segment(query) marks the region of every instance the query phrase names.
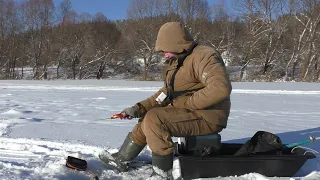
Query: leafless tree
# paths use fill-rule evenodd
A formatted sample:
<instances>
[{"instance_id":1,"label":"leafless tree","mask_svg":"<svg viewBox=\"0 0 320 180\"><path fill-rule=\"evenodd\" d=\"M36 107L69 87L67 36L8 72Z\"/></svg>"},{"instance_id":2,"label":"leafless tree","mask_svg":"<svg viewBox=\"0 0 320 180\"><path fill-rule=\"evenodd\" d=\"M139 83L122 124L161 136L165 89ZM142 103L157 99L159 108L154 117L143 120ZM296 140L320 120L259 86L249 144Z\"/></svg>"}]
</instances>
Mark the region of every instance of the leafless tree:
<instances>
[{"instance_id":1,"label":"leafless tree","mask_svg":"<svg viewBox=\"0 0 320 180\"><path fill-rule=\"evenodd\" d=\"M295 42L291 56L290 60L287 64L287 69L286 76L292 80L296 79L295 78L295 73L299 64L300 64L300 75L299 80L306 80L307 76L310 72L312 65L315 70L315 75L317 75L318 69L318 63L317 63L319 56L317 49L318 49L317 39L319 38L319 33L320 11L319 1L315 0L307 0L305 1L296 1L295 3L296 7L296 11L294 17L297 22L298 22L296 27L298 31L294 37Z\"/></svg>"},{"instance_id":2,"label":"leafless tree","mask_svg":"<svg viewBox=\"0 0 320 180\"><path fill-rule=\"evenodd\" d=\"M264 76L268 71L270 71L280 55L276 54L284 51L278 51L281 44L281 39L287 30L287 21L289 20L283 17L284 14L289 13L284 9L285 5L285 2L281 0L242 0L237 2L236 6L240 13L241 17L244 21L244 26L237 42L241 44L238 45L240 55L242 60L241 65L242 66L240 75L240 79L244 78L243 77L243 72L249 64L263 67L262 68L261 72Z\"/></svg>"},{"instance_id":3,"label":"leafless tree","mask_svg":"<svg viewBox=\"0 0 320 180\"><path fill-rule=\"evenodd\" d=\"M214 47L219 51L221 52L225 52L228 54L232 53L232 51L234 44L236 36L236 29L234 20L232 16L228 11L224 2L225 1L222 1L218 4L213 4L211 7L211 12L213 20L212 22L209 21L206 26L206 27L200 29L205 29L207 30L202 33L203 35L202 39L210 45Z\"/></svg>"},{"instance_id":4,"label":"leafless tree","mask_svg":"<svg viewBox=\"0 0 320 180\"><path fill-rule=\"evenodd\" d=\"M70 0L63 0L59 5L59 9L60 13L59 14L61 21L59 21L63 24L68 22L69 20L68 16L69 16L72 11L72 5Z\"/></svg>"},{"instance_id":5,"label":"leafless tree","mask_svg":"<svg viewBox=\"0 0 320 180\"><path fill-rule=\"evenodd\" d=\"M111 62L113 54L115 53L115 47L121 35L120 31L117 28L115 24L111 22L104 16L103 17L101 12L96 17L92 22L88 24L90 27L89 40L91 43L87 49L91 49L90 56L87 62L82 67L91 67L92 70L88 71L87 72L90 77L92 73L96 74L97 80L103 77L105 69L107 65L113 66L112 62Z\"/></svg>"},{"instance_id":6,"label":"leafless tree","mask_svg":"<svg viewBox=\"0 0 320 180\"><path fill-rule=\"evenodd\" d=\"M21 52L19 48L20 44L19 43L19 33L21 33L21 27L19 22L18 3L12 1L2 0L0 3L0 72L4 67L5 71L5 79L16 79L16 69L18 61L21 57Z\"/></svg>"},{"instance_id":7,"label":"leafless tree","mask_svg":"<svg viewBox=\"0 0 320 180\"><path fill-rule=\"evenodd\" d=\"M24 20L23 18L24 25L27 30L29 35L31 48L29 50L32 55L32 61L34 62L33 69L34 74L33 77L35 79L46 78L47 74L47 69L48 65L51 62L49 58L48 53L50 53L50 39L49 30L52 25L53 21L54 9L55 8L52 0L30 0L23 2L22 6L23 14ZM41 65L43 68L42 74L40 69Z\"/></svg>"}]
</instances>

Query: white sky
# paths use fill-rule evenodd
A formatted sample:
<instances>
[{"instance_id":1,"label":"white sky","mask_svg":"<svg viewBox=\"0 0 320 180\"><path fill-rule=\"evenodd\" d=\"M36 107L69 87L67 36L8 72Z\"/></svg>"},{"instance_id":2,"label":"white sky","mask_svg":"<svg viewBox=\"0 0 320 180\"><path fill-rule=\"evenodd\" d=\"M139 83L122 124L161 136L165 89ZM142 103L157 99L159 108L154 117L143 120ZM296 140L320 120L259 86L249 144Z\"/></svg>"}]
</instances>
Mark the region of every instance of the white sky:
<instances>
[{"instance_id":1,"label":"white sky","mask_svg":"<svg viewBox=\"0 0 320 180\"><path fill-rule=\"evenodd\" d=\"M163 82L143 82L116 80L84 80L80 81L74 80L59 81L0 81L0 179L88 179L87 174L73 171L64 166L66 157L70 155L88 160L89 168L100 175L100 179L145 179L151 172L150 168L124 173L118 173L114 171L105 169L98 159L98 155L104 148L114 152L122 143L127 134L133 127L137 121L106 120L106 118L139 101L151 95L162 86ZM263 130L277 133L286 144L304 140L310 135L320 137L320 84L304 83L233 83L232 108L227 128L221 133L223 142L244 142L253 135L256 131ZM320 160L319 156L315 159L309 160L298 172L296 176L303 180L320 179ZM286 179L291 178L267 178L258 174L252 173L238 177L210 178L220 180ZM138 158L142 159L150 159L150 151L147 147ZM179 178L179 168L178 161L174 162L174 176ZM320 151L320 141L306 146Z\"/></svg>"}]
</instances>

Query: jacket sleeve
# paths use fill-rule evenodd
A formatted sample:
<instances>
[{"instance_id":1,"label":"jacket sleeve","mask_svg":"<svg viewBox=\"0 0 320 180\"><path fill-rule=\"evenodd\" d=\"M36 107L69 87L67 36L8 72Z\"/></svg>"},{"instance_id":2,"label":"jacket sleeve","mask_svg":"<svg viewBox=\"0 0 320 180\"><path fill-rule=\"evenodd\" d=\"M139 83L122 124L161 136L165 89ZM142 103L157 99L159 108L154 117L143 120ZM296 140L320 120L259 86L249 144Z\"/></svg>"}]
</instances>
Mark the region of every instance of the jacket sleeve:
<instances>
[{"instance_id":1,"label":"jacket sleeve","mask_svg":"<svg viewBox=\"0 0 320 180\"><path fill-rule=\"evenodd\" d=\"M168 97L161 103L159 104L156 100L156 99L162 92L166 94L167 96L167 91L164 85L160 90L159 90L153 95L146 99L142 101L141 101L135 105L139 110L140 114L140 116L144 116L146 112L147 112L151 109L155 107L160 107L167 106L169 103Z\"/></svg>"},{"instance_id":2,"label":"jacket sleeve","mask_svg":"<svg viewBox=\"0 0 320 180\"><path fill-rule=\"evenodd\" d=\"M204 57L194 65L194 69L195 75L205 86L204 88L194 93L193 95L186 99L185 105L187 109L191 109L195 110L200 109L204 109L219 103L230 96L232 89L230 80L223 61L219 54L211 54Z\"/></svg>"}]
</instances>

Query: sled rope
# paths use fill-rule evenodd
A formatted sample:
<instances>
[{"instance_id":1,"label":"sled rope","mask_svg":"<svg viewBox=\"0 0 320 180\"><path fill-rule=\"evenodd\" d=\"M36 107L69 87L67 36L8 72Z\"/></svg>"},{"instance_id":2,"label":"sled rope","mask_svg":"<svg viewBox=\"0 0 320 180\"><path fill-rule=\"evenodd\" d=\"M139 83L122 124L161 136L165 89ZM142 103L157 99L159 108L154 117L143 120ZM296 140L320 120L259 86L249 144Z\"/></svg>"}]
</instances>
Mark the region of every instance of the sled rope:
<instances>
[{"instance_id":1,"label":"sled rope","mask_svg":"<svg viewBox=\"0 0 320 180\"><path fill-rule=\"evenodd\" d=\"M293 148L292 147L291 153L293 153L295 149L300 148L302 148L307 150L309 150L305 152L304 155L306 155L306 153L311 153L315 155L319 154L319 152L311 148L306 147L302 146L297 146Z\"/></svg>"}]
</instances>

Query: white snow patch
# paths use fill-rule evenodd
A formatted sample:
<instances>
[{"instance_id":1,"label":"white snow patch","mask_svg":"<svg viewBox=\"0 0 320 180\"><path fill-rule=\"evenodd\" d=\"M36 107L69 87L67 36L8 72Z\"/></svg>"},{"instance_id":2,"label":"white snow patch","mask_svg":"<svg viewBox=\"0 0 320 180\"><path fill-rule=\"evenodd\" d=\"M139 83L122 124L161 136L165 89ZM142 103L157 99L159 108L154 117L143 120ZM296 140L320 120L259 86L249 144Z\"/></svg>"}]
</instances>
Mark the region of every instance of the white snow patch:
<instances>
[{"instance_id":1,"label":"white snow patch","mask_svg":"<svg viewBox=\"0 0 320 180\"><path fill-rule=\"evenodd\" d=\"M43 85L39 84L29 85L19 85L9 84L5 84L1 87L8 89L18 89L22 91L33 90L62 90L83 91L128 91L132 92L136 91L145 92L154 92L161 88L161 86L155 87L143 87L121 86L96 86L88 85L84 86L68 85L62 85L58 86L52 85ZM297 95L319 95L320 91L304 90L274 90L252 89L233 89L232 92L234 94L276 94ZM96 99L105 99L105 97L99 97L97 98L93 98Z\"/></svg>"},{"instance_id":2,"label":"white snow patch","mask_svg":"<svg viewBox=\"0 0 320 180\"><path fill-rule=\"evenodd\" d=\"M260 90L242 89L235 89L231 92L233 93L244 94L279 94L296 95L316 95L320 94L320 91L305 91L293 90L295 91L289 90Z\"/></svg>"},{"instance_id":3,"label":"white snow patch","mask_svg":"<svg viewBox=\"0 0 320 180\"><path fill-rule=\"evenodd\" d=\"M12 94L8 93L10 94L4 94L0 95L0 98L5 97L12 96Z\"/></svg>"},{"instance_id":4,"label":"white snow patch","mask_svg":"<svg viewBox=\"0 0 320 180\"><path fill-rule=\"evenodd\" d=\"M108 98L103 97L99 97L97 98L93 98L91 99L98 100L104 100Z\"/></svg>"},{"instance_id":5,"label":"white snow patch","mask_svg":"<svg viewBox=\"0 0 320 180\"><path fill-rule=\"evenodd\" d=\"M23 114L21 112L14 109L11 109L9 110L0 114L4 115L18 115Z\"/></svg>"}]
</instances>

